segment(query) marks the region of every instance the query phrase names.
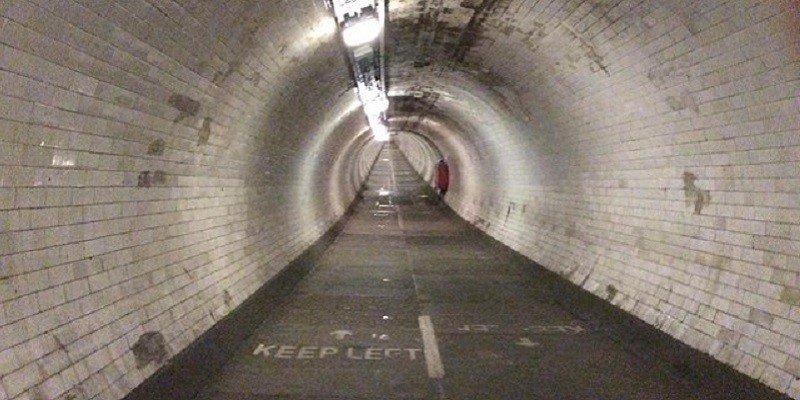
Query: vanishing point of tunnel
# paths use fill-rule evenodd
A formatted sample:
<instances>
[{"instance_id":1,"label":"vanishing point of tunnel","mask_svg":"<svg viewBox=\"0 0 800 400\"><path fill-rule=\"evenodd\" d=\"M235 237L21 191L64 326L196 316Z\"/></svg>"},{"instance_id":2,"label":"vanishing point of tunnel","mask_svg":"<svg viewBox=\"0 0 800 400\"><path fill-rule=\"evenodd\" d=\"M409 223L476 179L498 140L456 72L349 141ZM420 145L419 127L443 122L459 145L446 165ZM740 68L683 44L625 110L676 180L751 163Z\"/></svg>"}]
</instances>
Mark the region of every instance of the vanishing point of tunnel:
<instances>
[{"instance_id":1,"label":"vanishing point of tunnel","mask_svg":"<svg viewBox=\"0 0 800 400\"><path fill-rule=\"evenodd\" d=\"M0 400L301 400L412 399L653 400L800 399L800 0L0 0ZM335 9L365 1L376 4L383 30L370 51L351 48ZM378 119L365 117L366 79L377 82L388 103ZM438 160L449 164L450 189L441 199L435 190ZM376 125L385 129L387 141L376 140Z\"/></svg>"}]
</instances>

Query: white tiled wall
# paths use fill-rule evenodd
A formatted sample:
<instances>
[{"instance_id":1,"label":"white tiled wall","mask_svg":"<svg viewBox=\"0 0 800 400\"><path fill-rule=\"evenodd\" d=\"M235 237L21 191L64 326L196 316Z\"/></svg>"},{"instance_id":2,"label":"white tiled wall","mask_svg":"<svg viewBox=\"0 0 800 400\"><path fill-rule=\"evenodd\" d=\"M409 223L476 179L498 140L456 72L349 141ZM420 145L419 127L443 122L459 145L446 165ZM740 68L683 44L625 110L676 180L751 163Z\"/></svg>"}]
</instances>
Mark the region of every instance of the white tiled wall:
<instances>
[{"instance_id":1,"label":"white tiled wall","mask_svg":"<svg viewBox=\"0 0 800 400\"><path fill-rule=\"evenodd\" d=\"M336 222L351 202L378 149L353 136L364 123L354 109L352 95L339 96L350 85L324 9L309 2L234 1L230 2L154 1L0 0L0 399L120 399L160 366L155 361L137 368L132 348L146 331L163 334L169 356L173 356L243 301Z\"/></svg>"},{"instance_id":2,"label":"white tiled wall","mask_svg":"<svg viewBox=\"0 0 800 400\"><path fill-rule=\"evenodd\" d=\"M467 72L443 72L435 79L413 71L394 71L397 76L417 76L412 85L441 91L454 100L439 100L435 106L463 128L443 120L418 124L458 164L480 163L480 171L456 173L448 202L465 218L525 255L687 343L794 398L800 398L800 97L800 11L795 3L782 1L588 1L550 2L518 0L506 9L487 14L480 41L467 53ZM418 142L405 139L400 143L418 168L435 161L425 159ZM492 87L480 84L483 75L496 77ZM426 117L434 121L438 114L430 111ZM516 124L509 119L517 111Z\"/></svg>"}]
</instances>

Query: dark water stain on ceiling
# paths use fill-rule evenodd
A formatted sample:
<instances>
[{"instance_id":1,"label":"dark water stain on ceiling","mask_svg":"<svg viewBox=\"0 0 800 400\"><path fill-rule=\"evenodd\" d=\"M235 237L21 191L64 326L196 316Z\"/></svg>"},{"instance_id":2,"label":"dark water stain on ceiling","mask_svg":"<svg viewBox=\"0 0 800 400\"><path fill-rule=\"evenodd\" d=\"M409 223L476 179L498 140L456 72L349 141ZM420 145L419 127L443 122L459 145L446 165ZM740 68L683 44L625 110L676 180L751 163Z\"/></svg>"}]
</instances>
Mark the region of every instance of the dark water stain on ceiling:
<instances>
[{"instance_id":1,"label":"dark water stain on ceiling","mask_svg":"<svg viewBox=\"0 0 800 400\"><path fill-rule=\"evenodd\" d=\"M484 23L488 20L503 15L512 0L421 0L414 3L407 1L391 1L390 5L387 41L387 55L392 61L392 66L412 65L417 67L441 64L453 66L464 61L466 54L483 38L482 34Z\"/></svg>"}]
</instances>

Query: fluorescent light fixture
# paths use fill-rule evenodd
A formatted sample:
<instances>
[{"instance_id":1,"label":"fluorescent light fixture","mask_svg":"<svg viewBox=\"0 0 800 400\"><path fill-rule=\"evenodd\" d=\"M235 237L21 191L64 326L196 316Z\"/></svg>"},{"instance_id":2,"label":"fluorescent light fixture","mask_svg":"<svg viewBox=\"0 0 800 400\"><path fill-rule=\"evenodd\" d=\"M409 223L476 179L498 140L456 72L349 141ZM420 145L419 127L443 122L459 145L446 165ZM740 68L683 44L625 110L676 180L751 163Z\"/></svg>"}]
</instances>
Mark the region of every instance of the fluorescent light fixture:
<instances>
[{"instance_id":1,"label":"fluorescent light fixture","mask_svg":"<svg viewBox=\"0 0 800 400\"><path fill-rule=\"evenodd\" d=\"M390 135L387 127L380 118L368 115L367 116L368 122L373 135L373 139L377 141L382 142L389 141Z\"/></svg>"},{"instance_id":2,"label":"fluorescent light fixture","mask_svg":"<svg viewBox=\"0 0 800 400\"><path fill-rule=\"evenodd\" d=\"M345 44L350 47L356 47L370 42L376 39L380 35L381 29L379 21L373 17L365 17L352 25L345 27L342 33L343 39Z\"/></svg>"},{"instance_id":3,"label":"fluorescent light fixture","mask_svg":"<svg viewBox=\"0 0 800 400\"><path fill-rule=\"evenodd\" d=\"M370 127L373 133L373 140L380 142L384 142L388 141L390 137L388 129L385 125L381 124L377 124Z\"/></svg>"},{"instance_id":4,"label":"fluorescent light fixture","mask_svg":"<svg viewBox=\"0 0 800 400\"><path fill-rule=\"evenodd\" d=\"M382 94L376 98L364 102L364 110L367 115L374 116L380 115L380 113L387 111L389 107L389 102L385 95Z\"/></svg>"}]
</instances>

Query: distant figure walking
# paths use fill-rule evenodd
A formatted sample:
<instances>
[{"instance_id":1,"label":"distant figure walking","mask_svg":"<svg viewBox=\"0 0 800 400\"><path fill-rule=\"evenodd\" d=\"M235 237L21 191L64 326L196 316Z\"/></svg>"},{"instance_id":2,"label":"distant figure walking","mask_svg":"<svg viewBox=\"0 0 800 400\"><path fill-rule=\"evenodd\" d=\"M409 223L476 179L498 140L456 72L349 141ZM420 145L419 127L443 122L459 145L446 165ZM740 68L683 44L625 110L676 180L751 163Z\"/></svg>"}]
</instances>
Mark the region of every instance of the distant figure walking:
<instances>
[{"instance_id":1,"label":"distant figure walking","mask_svg":"<svg viewBox=\"0 0 800 400\"><path fill-rule=\"evenodd\" d=\"M436 188L440 199L443 199L449 187L449 167L447 163L444 159L440 159L437 165L436 180Z\"/></svg>"}]
</instances>

